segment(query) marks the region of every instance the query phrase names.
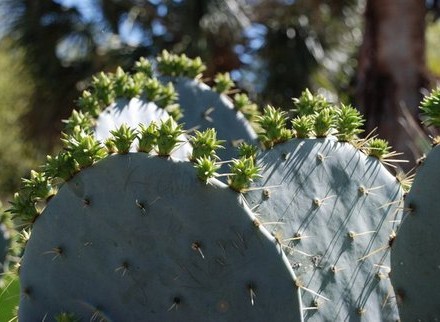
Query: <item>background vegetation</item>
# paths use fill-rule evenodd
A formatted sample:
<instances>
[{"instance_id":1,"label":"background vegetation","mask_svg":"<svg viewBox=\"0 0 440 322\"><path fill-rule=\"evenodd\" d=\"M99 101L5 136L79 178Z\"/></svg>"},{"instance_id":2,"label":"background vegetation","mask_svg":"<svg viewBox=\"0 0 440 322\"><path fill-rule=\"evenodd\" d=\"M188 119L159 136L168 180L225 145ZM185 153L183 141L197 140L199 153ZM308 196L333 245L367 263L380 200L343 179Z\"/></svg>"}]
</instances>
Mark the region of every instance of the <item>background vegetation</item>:
<instances>
[{"instance_id":1,"label":"background vegetation","mask_svg":"<svg viewBox=\"0 0 440 322\"><path fill-rule=\"evenodd\" d=\"M426 134L419 125L417 117L417 101L426 90L434 85L440 72L438 41L440 29L437 19L439 12L438 1L407 0L399 10L391 5L383 7L383 1L365 0L106 0L2 0L0 4L1 36L0 49L0 199L7 200L19 183L19 178L57 146L62 119L69 115L80 92L86 87L91 75L101 70L114 71L117 65L127 69L141 56L153 56L165 49L194 56L201 56L208 66L206 82L217 72L229 71L240 87L244 89L262 106L269 103L286 109L291 108L291 97L298 96L306 86L334 101L340 101L358 106L373 121L367 124L368 129L379 126L379 133L384 133L396 148L405 152L405 157L412 160L424 153ZM403 90L412 94L408 102L396 94L403 82L396 81L400 76L379 61L377 57L384 46L392 61L397 52L407 53L399 67L412 66L418 71L405 78L403 83L415 84ZM402 49L380 40L391 31L398 30L402 40L407 40L408 48ZM410 122L403 128L412 130L402 136L394 136L386 131L388 125L385 121L395 124ZM403 104L409 113L402 116L395 106ZM379 84L381 90L372 87L368 84Z\"/></svg>"}]
</instances>

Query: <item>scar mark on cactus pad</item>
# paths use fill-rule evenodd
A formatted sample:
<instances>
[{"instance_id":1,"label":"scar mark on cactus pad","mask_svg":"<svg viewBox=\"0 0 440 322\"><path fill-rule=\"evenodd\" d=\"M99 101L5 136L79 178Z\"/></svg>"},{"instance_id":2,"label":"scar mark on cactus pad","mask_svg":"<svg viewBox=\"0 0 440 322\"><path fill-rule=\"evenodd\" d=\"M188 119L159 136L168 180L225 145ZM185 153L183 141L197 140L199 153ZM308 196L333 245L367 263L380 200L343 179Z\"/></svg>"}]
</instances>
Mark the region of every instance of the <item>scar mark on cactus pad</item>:
<instances>
[{"instance_id":1,"label":"scar mark on cactus pad","mask_svg":"<svg viewBox=\"0 0 440 322\"><path fill-rule=\"evenodd\" d=\"M225 313L229 310L230 306L229 302L223 299L219 300L216 306L217 310L221 313Z\"/></svg>"},{"instance_id":2,"label":"scar mark on cactus pad","mask_svg":"<svg viewBox=\"0 0 440 322\"><path fill-rule=\"evenodd\" d=\"M322 260L322 256L320 255L315 255L311 257L311 261L314 267L317 268L322 268L322 266L320 266L321 260Z\"/></svg>"},{"instance_id":3,"label":"scar mark on cactus pad","mask_svg":"<svg viewBox=\"0 0 440 322\"><path fill-rule=\"evenodd\" d=\"M91 202L91 199L89 197L85 197L83 200L83 206L86 207L90 206Z\"/></svg>"},{"instance_id":4,"label":"scar mark on cactus pad","mask_svg":"<svg viewBox=\"0 0 440 322\"><path fill-rule=\"evenodd\" d=\"M400 305L404 302L404 301L406 298L406 293L403 289L399 288L396 291L396 300L399 306Z\"/></svg>"},{"instance_id":5,"label":"scar mark on cactus pad","mask_svg":"<svg viewBox=\"0 0 440 322\"><path fill-rule=\"evenodd\" d=\"M22 290L22 296L27 299L31 299L30 298L32 294L32 292L33 292L31 287L24 287Z\"/></svg>"}]
</instances>

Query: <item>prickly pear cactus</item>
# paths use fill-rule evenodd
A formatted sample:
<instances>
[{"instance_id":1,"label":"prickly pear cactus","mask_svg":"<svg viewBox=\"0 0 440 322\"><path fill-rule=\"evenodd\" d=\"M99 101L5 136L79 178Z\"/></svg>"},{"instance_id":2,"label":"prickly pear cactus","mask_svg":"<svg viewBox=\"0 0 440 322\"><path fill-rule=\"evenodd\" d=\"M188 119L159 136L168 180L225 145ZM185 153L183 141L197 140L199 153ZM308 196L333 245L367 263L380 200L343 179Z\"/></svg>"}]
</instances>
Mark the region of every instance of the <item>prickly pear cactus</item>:
<instances>
[{"instance_id":1,"label":"prickly pear cactus","mask_svg":"<svg viewBox=\"0 0 440 322\"><path fill-rule=\"evenodd\" d=\"M111 133L123 124L136 130L140 124L148 125L152 122L159 122L164 121L171 117L177 119L181 117L180 107L176 103L177 95L171 83L163 86L157 79L152 77L152 68L148 60L142 58L135 64L133 73L126 72L119 67L115 73L101 73L93 77L90 90L84 91L78 102L80 112L74 110L71 117L65 121L68 132L77 125L94 133L97 139L104 142L111 137ZM186 144L173 151L173 157L186 160L191 153L190 144ZM179 140L185 141L186 137L182 135ZM135 151L137 147L133 146L130 151Z\"/></svg>"},{"instance_id":2,"label":"prickly pear cactus","mask_svg":"<svg viewBox=\"0 0 440 322\"><path fill-rule=\"evenodd\" d=\"M402 321L436 321L440 319L440 297L438 291L440 287L439 276L440 258L440 241L438 233L440 201L437 193L440 189L440 146L436 146L429 154L424 162L417 170L413 185L405 200L405 206L406 214L399 229L391 250L391 263L392 271L391 278L398 300L400 314Z\"/></svg>"},{"instance_id":3,"label":"prickly pear cactus","mask_svg":"<svg viewBox=\"0 0 440 322\"><path fill-rule=\"evenodd\" d=\"M178 161L168 156L178 142L181 127L169 119L149 132L145 126L138 137L140 146L151 147L143 134L155 133L156 154L142 152L130 153L129 148L135 137L129 127L123 126L116 130L105 149L92 135L77 129L63 137L64 149L57 157L49 158L42 174L34 172L14 199L10 212L33 228L26 245L20 268L21 299L18 317L20 321L48 320L163 321L248 321L253 320L302 321L302 307L295 275L275 240L262 226L256 225L255 216L235 190L243 190L255 176L253 162L236 160L232 169L231 188L215 179L215 166L212 172L206 171L204 160L212 167L218 158L214 150L221 145L212 130L199 134L193 138L195 163ZM58 177L64 179L56 194L52 193ZM47 200L44 209L36 206Z\"/></svg>"},{"instance_id":4,"label":"prickly pear cactus","mask_svg":"<svg viewBox=\"0 0 440 322\"><path fill-rule=\"evenodd\" d=\"M417 169L413 184L405 200L405 215L399 228L396 239L392 246L391 253L391 263L392 271L391 278L398 300L400 314L402 321L440 321L440 297L439 293L440 283L438 276L440 271L440 241L438 231L439 227L440 203L438 192L440 188L440 141L437 137L433 144L437 144L429 153L426 158ZM427 125L440 126L440 91L437 89L424 99L420 108L427 117L426 121Z\"/></svg>"},{"instance_id":5,"label":"prickly pear cactus","mask_svg":"<svg viewBox=\"0 0 440 322\"><path fill-rule=\"evenodd\" d=\"M199 80L205 68L200 59L190 59L184 55L174 55L165 51L157 58L158 64L158 70L164 81L172 83L178 95L178 103L183 111L183 116L180 121L185 124L185 129L196 129L201 131L210 128L215 128L219 137L226 141L225 149L219 152L219 156L226 161L237 156L236 151L230 147L237 146L240 142L255 143L257 136L251 125L258 113L257 106L251 102L245 94L236 94L232 100L226 94L234 85L228 74L220 74L214 79L215 84L213 89Z\"/></svg>"},{"instance_id":6,"label":"prickly pear cactus","mask_svg":"<svg viewBox=\"0 0 440 322\"><path fill-rule=\"evenodd\" d=\"M254 208L262 225L268 228L277 239L302 285L313 292L303 292L302 298L306 321L398 321L397 305L389 278L389 249L397 221L400 217L399 206L403 192L395 177L391 175L378 158L383 158L384 153L378 153L376 148L382 144L375 139L365 142L356 139L362 119L353 108L346 106L340 108L332 107L320 96L313 97L307 90L295 103L298 111L306 107L312 110L306 113L299 111L299 115L292 121L292 131L284 127L286 120L282 112L269 107L260 119L261 125L265 131L260 135L264 144L272 148L261 153L256 164L262 168L261 176L249 190L246 195L249 205ZM379 156L372 157L360 150L373 151ZM332 136L317 138L318 133Z\"/></svg>"},{"instance_id":7,"label":"prickly pear cactus","mask_svg":"<svg viewBox=\"0 0 440 322\"><path fill-rule=\"evenodd\" d=\"M93 77L90 90L85 90L78 102L81 112L74 111L71 118L65 122L71 128L79 124L83 127L87 126L96 133L96 137L103 141L110 137L110 131L114 130L124 124L134 128L140 123L147 125L152 121L158 122L166 119L170 116L184 124L185 129L202 131L208 128L215 128L221 137L226 140L225 149L219 153L220 157L227 160L237 157L236 150L232 148L242 142L250 143L255 142L256 134L251 125L258 113L258 107L244 94L236 94L232 100L226 94L234 84L228 74L219 74L215 80L215 86L211 88L199 80L205 67L200 58L191 59L184 55L175 55L164 51L157 59L157 65L158 71L161 75L162 84L154 77L152 63L144 58L140 58L135 64L133 73L126 72L119 67L115 73L101 73ZM187 144L173 152L173 157L186 160L191 153L191 144ZM183 135L180 140L186 140Z\"/></svg>"}]
</instances>

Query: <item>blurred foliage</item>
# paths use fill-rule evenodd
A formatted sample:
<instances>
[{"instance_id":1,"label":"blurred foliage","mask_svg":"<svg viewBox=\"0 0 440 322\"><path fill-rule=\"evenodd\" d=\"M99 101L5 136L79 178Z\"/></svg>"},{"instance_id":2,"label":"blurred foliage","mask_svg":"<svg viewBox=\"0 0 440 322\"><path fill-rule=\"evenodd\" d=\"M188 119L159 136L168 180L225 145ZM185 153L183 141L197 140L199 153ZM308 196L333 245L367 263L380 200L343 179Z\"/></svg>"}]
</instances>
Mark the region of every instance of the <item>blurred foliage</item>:
<instances>
[{"instance_id":1,"label":"blurred foliage","mask_svg":"<svg viewBox=\"0 0 440 322\"><path fill-rule=\"evenodd\" d=\"M4 278L1 282L0 287L0 301L1 305L0 314L0 321L14 321L17 315L17 308L19 303L20 295L20 287L18 275L8 274Z\"/></svg>"},{"instance_id":2,"label":"blurred foliage","mask_svg":"<svg viewBox=\"0 0 440 322\"><path fill-rule=\"evenodd\" d=\"M26 49L26 62L35 80L35 90L32 99L32 107L28 116L27 128L29 136L50 147L58 136L61 124L59 120L70 113L74 101L90 76L100 70L113 70L119 65L126 69L140 56L155 55L165 49L179 53L184 52L191 56L199 55L207 64L208 82L218 72L230 71L235 81L249 92L250 96L260 102L290 107L291 97L299 95L303 88L308 87L314 89L327 88L329 93L336 93L347 88L354 70L355 62L352 58L360 39L360 14L364 0L334 0L328 1L310 0L169 0L3 0L0 4L0 17L5 31Z\"/></svg>"},{"instance_id":3,"label":"blurred foliage","mask_svg":"<svg viewBox=\"0 0 440 322\"><path fill-rule=\"evenodd\" d=\"M426 58L427 68L438 77L440 77L440 41L439 43L440 36L440 21L436 21L428 24L426 31Z\"/></svg>"},{"instance_id":4,"label":"blurred foliage","mask_svg":"<svg viewBox=\"0 0 440 322\"><path fill-rule=\"evenodd\" d=\"M291 97L298 97L305 87L311 88L315 91L320 91L333 101L344 92L344 100L348 99L350 82L355 72L356 62L354 58L361 40L362 13L365 1L350 0L340 1L301 0L293 1L294 5L280 5L280 1L262 1L256 9L258 19L267 29L266 41L261 51L267 76L262 95L265 101L269 101L276 105L286 106Z\"/></svg>"},{"instance_id":5,"label":"blurred foliage","mask_svg":"<svg viewBox=\"0 0 440 322\"><path fill-rule=\"evenodd\" d=\"M0 117L2 121L0 124L0 200L4 198L17 189L20 183L20 177L27 175L28 169L36 164L38 159L37 154L33 148L26 142L23 133L23 126L20 121L24 114L28 112L31 105L31 97L34 89L32 79L24 63L24 55L23 51L15 47L11 47L10 43L7 39L3 39L0 43L0 86Z\"/></svg>"}]
</instances>

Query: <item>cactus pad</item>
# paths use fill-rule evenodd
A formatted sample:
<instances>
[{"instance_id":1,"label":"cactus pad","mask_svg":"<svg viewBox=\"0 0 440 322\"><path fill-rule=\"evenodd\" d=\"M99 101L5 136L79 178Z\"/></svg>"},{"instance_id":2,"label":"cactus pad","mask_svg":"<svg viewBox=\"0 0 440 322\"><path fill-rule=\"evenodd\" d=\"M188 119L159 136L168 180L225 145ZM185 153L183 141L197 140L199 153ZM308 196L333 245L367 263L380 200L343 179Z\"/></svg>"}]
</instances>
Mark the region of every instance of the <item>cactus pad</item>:
<instances>
[{"instance_id":1,"label":"cactus pad","mask_svg":"<svg viewBox=\"0 0 440 322\"><path fill-rule=\"evenodd\" d=\"M412 187L405 200L405 216L399 229L391 250L391 260L392 270L391 279L398 299L400 316L403 321L436 321L440 319L440 297L439 293L440 281L438 277L440 270L440 240L439 236L440 202L439 196L440 186L440 146L435 146L417 170Z\"/></svg>"},{"instance_id":2,"label":"cactus pad","mask_svg":"<svg viewBox=\"0 0 440 322\"><path fill-rule=\"evenodd\" d=\"M130 153L122 155L112 155L79 172L62 186L33 225L32 234L25 248L20 274L22 293L18 318L23 321L69 316L82 320L139 321L250 321L254 320L301 321L301 306L294 274L272 236L264 228L254 225L255 217L239 195L218 180L211 179L207 185L198 179L192 164L140 153Z\"/></svg>"},{"instance_id":3,"label":"cactus pad","mask_svg":"<svg viewBox=\"0 0 440 322\"><path fill-rule=\"evenodd\" d=\"M394 321L398 319L397 307L389 277L389 239L399 217L398 207L402 196L402 191L397 181L376 158L369 157L349 143L338 142L333 138L320 139L294 139L261 153L256 164L262 168L261 177L245 196L251 207L255 207L262 225L268 227L286 253L292 267L303 286L315 292L303 292L302 298L305 309L305 321Z\"/></svg>"}]
</instances>

